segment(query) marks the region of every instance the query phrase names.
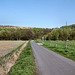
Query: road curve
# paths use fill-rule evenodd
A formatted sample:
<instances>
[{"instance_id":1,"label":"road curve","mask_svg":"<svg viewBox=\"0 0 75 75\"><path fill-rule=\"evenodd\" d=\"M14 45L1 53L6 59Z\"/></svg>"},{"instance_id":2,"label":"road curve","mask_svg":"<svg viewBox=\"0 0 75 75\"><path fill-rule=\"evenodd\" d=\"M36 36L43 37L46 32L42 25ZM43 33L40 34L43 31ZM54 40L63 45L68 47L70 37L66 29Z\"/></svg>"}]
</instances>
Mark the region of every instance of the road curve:
<instances>
[{"instance_id":1,"label":"road curve","mask_svg":"<svg viewBox=\"0 0 75 75\"><path fill-rule=\"evenodd\" d=\"M32 41L31 40L31 45L34 55L36 62L37 67L39 72L39 75L75 75L75 62L72 61L60 55L55 53L56 52L52 52L52 51L45 48L37 44Z\"/></svg>"}]
</instances>

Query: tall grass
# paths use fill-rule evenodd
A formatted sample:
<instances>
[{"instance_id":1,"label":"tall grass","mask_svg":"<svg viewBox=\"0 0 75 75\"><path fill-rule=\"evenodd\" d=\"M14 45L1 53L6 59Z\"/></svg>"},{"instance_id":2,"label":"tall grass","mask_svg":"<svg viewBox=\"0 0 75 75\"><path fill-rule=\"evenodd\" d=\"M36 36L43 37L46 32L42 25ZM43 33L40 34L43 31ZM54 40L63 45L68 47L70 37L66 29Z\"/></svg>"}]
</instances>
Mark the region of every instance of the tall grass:
<instances>
[{"instance_id":1,"label":"tall grass","mask_svg":"<svg viewBox=\"0 0 75 75\"><path fill-rule=\"evenodd\" d=\"M14 66L13 66L8 74L9 75L36 75L36 71L34 59L32 50L30 45L30 41L27 46L22 52L19 58Z\"/></svg>"}]
</instances>

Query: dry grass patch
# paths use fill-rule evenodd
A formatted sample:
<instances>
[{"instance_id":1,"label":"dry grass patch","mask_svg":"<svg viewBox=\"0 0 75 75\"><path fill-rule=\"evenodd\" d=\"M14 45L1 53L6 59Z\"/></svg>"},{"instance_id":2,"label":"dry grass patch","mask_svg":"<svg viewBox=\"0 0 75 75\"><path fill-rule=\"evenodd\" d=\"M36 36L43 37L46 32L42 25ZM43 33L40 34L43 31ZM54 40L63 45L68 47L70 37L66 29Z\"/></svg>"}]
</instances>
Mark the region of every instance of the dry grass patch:
<instances>
[{"instance_id":1,"label":"dry grass patch","mask_svg":"<svg viewBox=\"0 0 75 75\"><path fill-rule=\"evenodd\" d=\"M14 49L16 48L24 42L26 41L0 41L0 57L4 56Z\"/></svg>"}]
</instances>

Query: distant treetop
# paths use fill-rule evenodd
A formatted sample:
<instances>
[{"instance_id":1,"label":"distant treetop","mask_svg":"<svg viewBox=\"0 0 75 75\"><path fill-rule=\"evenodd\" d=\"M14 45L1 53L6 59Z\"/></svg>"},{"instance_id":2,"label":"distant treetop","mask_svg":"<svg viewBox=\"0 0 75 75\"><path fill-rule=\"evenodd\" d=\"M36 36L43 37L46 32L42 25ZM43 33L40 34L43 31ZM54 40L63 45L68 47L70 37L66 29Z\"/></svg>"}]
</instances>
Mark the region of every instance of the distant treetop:
<instances>
[{"instance_id":1,"label":"distant treetop","mask_svg":"<svg viewBox=\"0 0 75 75\"><path fill-rule=\"evenodd\" d=\"M71 28L71 29L75 28L75 24L73 24L71 25L59 27L62 28Z\"/></svg>"}]
</instances>

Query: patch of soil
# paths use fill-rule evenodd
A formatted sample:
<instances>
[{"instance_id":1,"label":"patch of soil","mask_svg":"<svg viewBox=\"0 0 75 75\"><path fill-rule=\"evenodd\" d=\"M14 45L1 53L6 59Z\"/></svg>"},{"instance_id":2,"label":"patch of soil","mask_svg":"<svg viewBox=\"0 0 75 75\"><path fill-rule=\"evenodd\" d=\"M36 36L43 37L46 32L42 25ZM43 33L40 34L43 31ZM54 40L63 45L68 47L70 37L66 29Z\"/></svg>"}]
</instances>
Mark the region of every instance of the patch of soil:
<instances>
[{"instance_id":1,"label":"patch of soil","mask_svg":"<svg viewBox=\"0 0 75 75\"><path fill-rule=\"evenodd\" d=\"M0 47L0 51L3 50L10 49L14 48L10 46L2 46L4 47Z\"/></svg>"},{"instance_id":2,"label":"patch of soil","mask_svg":"<svg viewBox=\"0 0 75 75\"><path fill-rule=\"evenodd\" d=\"M28 40L21 48L17 53L15 52L11 55L5 58L4 57L2 61L0 61L0 75L7 75L11 68L16 62L19 56L26 46L28 42Z\"/></svg>"}]
</instances>

